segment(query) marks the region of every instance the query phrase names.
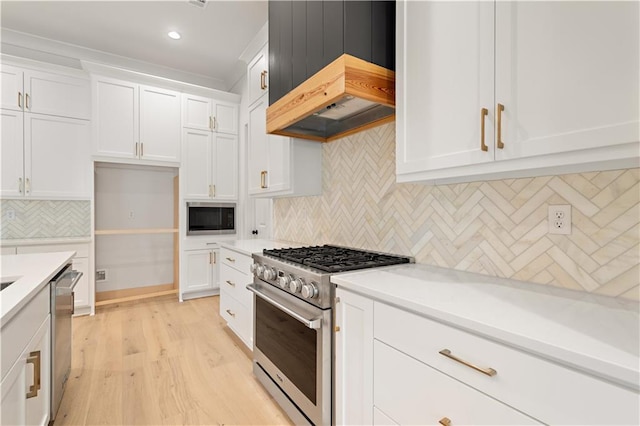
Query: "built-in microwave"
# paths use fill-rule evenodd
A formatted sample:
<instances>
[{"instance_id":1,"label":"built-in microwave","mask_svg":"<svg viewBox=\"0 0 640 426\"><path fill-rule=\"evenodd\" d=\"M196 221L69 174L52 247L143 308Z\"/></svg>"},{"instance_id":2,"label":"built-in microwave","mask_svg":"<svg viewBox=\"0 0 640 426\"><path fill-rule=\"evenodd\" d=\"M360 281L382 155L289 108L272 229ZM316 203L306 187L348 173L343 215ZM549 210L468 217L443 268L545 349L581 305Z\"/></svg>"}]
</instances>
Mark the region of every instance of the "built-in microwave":
<instances>
[{"instance_id":1,"label":"built-in microwave","mask_svg":"<svg viewBox=\"0 0 640 426\"><path fill-rule=\"evenodd\" d=\"M232 234L236 233L236 203L191 202L187 202L187 235L211 235Z\"/></svg>"}]
</instances>

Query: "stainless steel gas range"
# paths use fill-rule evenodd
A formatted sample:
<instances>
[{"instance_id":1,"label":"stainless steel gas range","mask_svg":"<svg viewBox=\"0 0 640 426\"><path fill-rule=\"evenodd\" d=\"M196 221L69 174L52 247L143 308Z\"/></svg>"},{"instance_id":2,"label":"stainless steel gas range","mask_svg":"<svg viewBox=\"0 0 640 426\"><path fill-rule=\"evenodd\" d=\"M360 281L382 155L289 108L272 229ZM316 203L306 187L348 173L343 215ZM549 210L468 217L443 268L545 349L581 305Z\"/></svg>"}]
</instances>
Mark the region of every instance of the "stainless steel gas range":
<instances>
[{"instance_id":1,"label":"stainless steel gas range","mask_svg":"<svg viewBox=\"0 0 640 426\"><path fill-rule=\"evenodd\" d=\"M332 393L333 373L333 311L335 295L334 285L330 281L331 275L343 272L413 262L412 258L335 246L321 246L268 250L264 250L262 254L254 254L252 269L254 276L253 283L246 287L254 293L254 374L284 409L296 424L328 425L333 423Z\"/></svg>"}]
</instances>

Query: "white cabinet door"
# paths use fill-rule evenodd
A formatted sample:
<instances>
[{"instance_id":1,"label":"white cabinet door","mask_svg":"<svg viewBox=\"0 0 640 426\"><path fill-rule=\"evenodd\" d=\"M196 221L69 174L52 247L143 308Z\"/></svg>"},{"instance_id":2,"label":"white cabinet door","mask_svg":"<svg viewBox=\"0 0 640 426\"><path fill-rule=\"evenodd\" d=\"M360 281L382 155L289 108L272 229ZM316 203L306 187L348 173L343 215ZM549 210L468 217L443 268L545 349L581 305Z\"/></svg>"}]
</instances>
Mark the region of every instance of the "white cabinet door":
<instances>
[{"instance_id":1,"label":"white cabinet door","mask_svg":"<svg viewBox=\"0 0 640 426\"><path fill-rule=\"evenodd\" d=\"M128 158L137 158L137 144L139 140L139 113L138 84L102 77L94 78L93 87L94 123L94 150L96 154L113 157Z\"/></svg>"},{"instance_id":2,"label":"white cabinet door","mask_svg":"<svg viewBox=\"0 0 640 426\"><path fill-rule=\"evenodd\" d=\"M223 103L215 101L213 119L213 127L216 132L237 135L238 133L238 105Z\"/></svg>"},{"instance_id":3,"label":"white cabinet door","mask_svg":"<svg viewBox=\"0 0 640 426\"><path fill-rule=\"evenodd\" d=\"M77 283L74 289L74 309L79 309L89 307L91 306L91 302L89 284L89 275L88 258L74 258L72 261L72 265L73 269L84 274Z\"/></svg>"},{"instance_id":4,"label":"white cabinet door","mask_svg":"<svg viewBox=\"0 0 640 426\"><path fill-rule=\"evenodd\" d=\"M90 122L82 120L36 114L25 113L25 194L35 197L75 198L87 198L91 196L90 179Z\"/></svg>"},{"instance_id":5,"label":"white cabinet door","mask_svg":"<svg viewBox=\"0 0 640 426\"><path fill-rule=\"evenodd\" d=\"M248 152L248 192L250 195L264 192L266 188L264 175L269 170L269 160L268 156L269 152L268 141L266 130L266 119L267 97L265 96L249 109L249 129Z\"/></svg>"},{"instance_id":6,"label":"white cabinet door","mask_svg":"<svg viewBox=\"0 0 640 426\"><path fill-rule=\"evenodd\" d=\"M148 160L180 162L180 137L181 133L180 118L180 93L173 91L146 86L140 86L140 158Z\"/></svg>"},{"instance_id":7,"label":"white cabinet door","mask_svg":"<svg viewBox=\"0 0 640 426\"><path fill-rule=\"evenodd\" d=\"M51 361L50 336L50 318L49 315L41 325L29 344L20 355L13 366L2 380L0 387L1 400L0 423L4 425L48 425L50 410L50 365Z\"/></svg>"},{"instance_id":8,"label":"white cabinet door","mask_svg":"<svg viewBox=\"0 0 640 426\"><path fill-rule=\"evenodd\" d=\"M210 199L212 192L212 159L213 155L212 150L212 133L208 130L183 129L183 134L183 160L184 198L193 199Z\"/></svg>"},{"instance_id":9,"label":"white cabinet door","mask_svg":"<svg viewBox=\"0 0 640 426\"><path fill-rule=\"evenodd\" d=\"M185 258L186 275L185 292L208 290L212 289L213 255L212 250L189 250L184 252Z\"/></svg>"},{"instance_id":10,"label":"white cabinet door","mask_svg":"<svg viewBox=\"0 0 640 426\"><path fill-rule=\"evenodd\" d=\"M433 170L493 161L494 139L493 131L494 77L494 4L490 2L439 2L399 1L397 5L399 43L397 66L397 173ZM488 115L482 116L482 108L487 108ZM483 134L486 151L481 148ZM485 133L481 133L483 120Z\"/></svg>"},{"instance_id":11,"label":"white cabinet door","mask_svg":"<svg viewBox=\"0 0 640 426\"><path fill-rule=\"evenodd\" d=\"M238 198L238 141L237 136L217 134L215 140L213 158L213 162L215 166L213 181L213 185L215 185L214 198L224 200L234 200Z\"/></svg>"},{"instance_id":12,"label":"white cabinet door","mask_svg":"<svg viewBox=\"0 0 640 426\"><path fill-rule=\"evenodd\" d=\"M269 84L268 79L268 45L265 45L249 64L248 69L249 99L248 104L251 105L262 96L267 93Z\"/></svg>"},{"instance_id":13,"label":"white cabinet door","mask_svg":"<svg viewBox=\"0 0 640 426\"><path fill-rule=\"evenodd\" d=\"M340 329L335 333L336 409L336 424L373 424L373 304L372 300L338 288L336 292L336 325Z\"/></svg>"},{"instance_id":14,"label":"white cabinet door","mask_svg":"<svg viewBox=\"0 0 640 426\"><path fill-rule=\"evenodd\" d=\"M294 167L291 163L291 152L292 138L268 134L267 139L269 166L267 170L266 181L267 192L271 193L285 191L291 189L291 168ZM322 145L311 141L305 141L299 140L301 148L303 144L313 144L318 147ZM301 163L294 166L304 169L309 165Z\"/></svg>"},{"instance_id":15,"label":"white cabinet door","mask_svg":"<svg viewBox=\"0 0 640 426\"><path fill-rule=\"evenodd\" d=\"M0 173L0 195L4 197L9 196L13 197L18 196L22 196L24 191L24 160L23 127L23 118L24 114L20 111L1 109L1 134L2 138L0 142L0 164L1 168ZM4 77L4 66L3 68L3 79Z\"/></svg>"},{"instance_id":16,"label":"white cabinet door","mask_svg":"<svg viewBox=\"0 0 640 426\"><path fill-rule=\"evenodd\" d=\"M504 105L501 131L505 149L496 150L496 159L510 159L617 145L639 141L639 39L638 26L640 7L639 2L496 2L496 101Z\"/></svg>"},{"instance_id":17,"label":"white cabinet door","mask_svg":"<svg viewBox=\"0 0 640 426\"><path fill-rule=\"evenodd\" d=\"M192 129L211 131L212 129L212 104L211 99L194 95L183 94L182 99L182 126Z\"/></svg>"},{"instance_id":18,"label":"white cabinet door","mask_svg":"<svg viewBox=\"0 0 640 426\"><path fill-rule=\"evenodd\" d=\"M90 119L91 115L90 92L90 85L89 80L55 74L29 70L24 70L25 112L29 112L84 119Z\"/></svg>"},{"instance_id":19,"label":"white cabinet door","mask_svg":"<svg viewBox=\"0 0 640 426\"><path fill-rule=\"evenodd\" d=\"M22 111L24 107L23 73L22 69L4 64L0 66L1 76L0 80L1 84L0 103L0 108L5 109L9 109L17 111Z\"/></svg>"}]
</instances>

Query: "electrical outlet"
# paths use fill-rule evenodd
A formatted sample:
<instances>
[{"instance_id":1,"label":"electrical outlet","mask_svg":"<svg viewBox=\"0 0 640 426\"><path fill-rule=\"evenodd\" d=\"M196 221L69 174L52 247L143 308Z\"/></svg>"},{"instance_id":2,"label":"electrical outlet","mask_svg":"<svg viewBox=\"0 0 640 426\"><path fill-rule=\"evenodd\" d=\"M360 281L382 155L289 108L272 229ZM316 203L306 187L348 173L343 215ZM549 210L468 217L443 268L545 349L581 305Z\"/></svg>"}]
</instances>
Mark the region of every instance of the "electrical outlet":
<instances>
[{"instance_id":1,"label":"electrical outlet","mask_svg":"<svg viewBox=\"0 0 640 426\"><path fill-rule=\"evenodd\" d=\"M128 217L131 221L132 220L135 218L135 214L134 211L130 211Z\"/></svg>"},{"instance_id":2,"label":"electrical outlet","mask_svg":"<svg viewBox=\"0 0 640 426\"><path fill-rule=\"evenodd\" d=\"M567 235L571 233L571 205L549 205L548 210L548 225L550 234L562 234Z\"/></svg>"},{"instance_id":3,"label":"electrical outlet","mask_svg":"<svg viewBox=\"0 0 640 426\"><path fill-rule=\"evenodd\" d=\"M14 220L16 219L16 215L15 210L11 209L7 211L7 220Z\"/></svg>"}]
</instances>

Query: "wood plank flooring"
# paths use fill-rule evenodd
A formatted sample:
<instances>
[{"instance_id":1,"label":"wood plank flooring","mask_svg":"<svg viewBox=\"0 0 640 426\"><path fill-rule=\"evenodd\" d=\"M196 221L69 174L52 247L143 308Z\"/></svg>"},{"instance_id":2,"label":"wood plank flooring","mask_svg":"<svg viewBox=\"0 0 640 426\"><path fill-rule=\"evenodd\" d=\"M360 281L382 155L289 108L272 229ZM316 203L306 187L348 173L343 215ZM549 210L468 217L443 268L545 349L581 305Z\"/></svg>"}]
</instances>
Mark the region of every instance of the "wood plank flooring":
<instances>
[{"instance_id":1,"label":"wood plank flooring","mask_svg":"<svg viewBox=\"0 0 640 426\"><path fill-rule=\"evenodd\" d=\"M290 425L290 420L251 374L251 361L243 344L232 335L219 315L219 297L202 298L179 303L173 296L107 306L97 309L94 317L77 317L73 319L73 359L70 377L54 426L71 425L209 425L240 424L263 425L271 424Z\"/></svg>"}]
</instances>

